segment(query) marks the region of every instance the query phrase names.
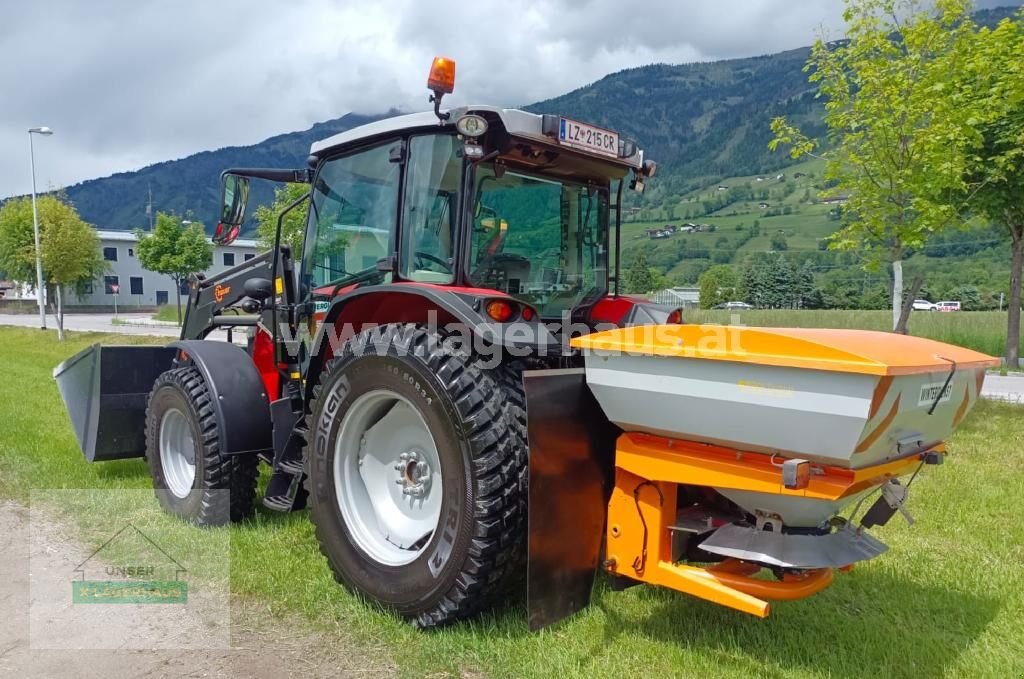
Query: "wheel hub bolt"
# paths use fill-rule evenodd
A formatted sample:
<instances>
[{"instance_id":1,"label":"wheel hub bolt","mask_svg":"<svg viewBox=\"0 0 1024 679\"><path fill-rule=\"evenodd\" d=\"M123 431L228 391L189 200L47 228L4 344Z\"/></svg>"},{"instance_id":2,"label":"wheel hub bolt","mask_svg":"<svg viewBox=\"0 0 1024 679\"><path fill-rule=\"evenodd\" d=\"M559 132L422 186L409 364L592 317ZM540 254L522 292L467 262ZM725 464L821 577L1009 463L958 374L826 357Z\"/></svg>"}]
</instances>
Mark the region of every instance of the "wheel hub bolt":
<instances>
[{"instance_id":1,"label":"wheel hub bolt","mask_svg":"<svg viewBox=\"0 0 1024 679\"><path fill-rule=\"evenodd\" d=\"M399 473L399 478L395 479L396 484L402 486L402 495L416 498L420 498L426 495L428 489L431 472L429 464L415 451L407 451L401 453L397 462L393 465L393 469Z\"/></svg>"}]
</instances>

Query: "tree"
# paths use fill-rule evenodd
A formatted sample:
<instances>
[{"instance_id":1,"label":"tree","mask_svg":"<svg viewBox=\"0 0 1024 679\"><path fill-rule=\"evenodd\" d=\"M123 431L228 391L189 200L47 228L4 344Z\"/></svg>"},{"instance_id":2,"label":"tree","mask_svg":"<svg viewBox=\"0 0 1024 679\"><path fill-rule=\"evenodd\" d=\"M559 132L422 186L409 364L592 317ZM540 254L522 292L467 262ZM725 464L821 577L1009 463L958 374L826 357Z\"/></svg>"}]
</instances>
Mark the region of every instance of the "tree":
<instances>
[{"instance_id":1,"label":"tree","mask_svg":"<svg viewBox=\"0 0 1024 679\"><path fill-rule=\"evenodd\" d=\"M170 276L175 282L178 324L182 322L180 291L182 282L191 274L203 271L212 263L213 245L206 236L202 223L194 222L186 226L181 217L174 214L158 213L152 233L135 231L139 241L137 250L140 264L148 270Z\"/></svg>"},{"instance_id":2,"label":"tree","mask_svg":"<svg viewBox=\"0 0 1024 679\"><path fill-rule=\"evenodd\" d=\"M814 284L814 268L813 263L810 259L806 259L799 270L794 269L794 276L792 290L794 304L794 308L807 308L812 305L811 301L814 296L815 291Z\"/></svg>"},{"instance_id":3,"label":"tree","mask_svg":"<svg viewBox=\"0 0 1024 679\"><path fill-rule=\"evenodd\" d=\"M970 60L959 72L960 77L955 93L971 110L970 127L978 133L965 170L966 198L962 207L967 214L980 215L1005 229L1011 240L1011 266L1008 301L1008 330L1004 357L1009 368L1019 366L1021 307L1021 279L1024 266L1024 68L1021 57L1024 52L1024 10L1016 22L1005 19L993 29L983 28L974 35Z\"/></svg>"},{"instance_id":4,"label":"tree","mask_svg":"<svg viewBox=\"0 0 1024 679\"><path fill-rule=\"evenodd\" d=\"M788 249L788 243L785 236L782 232L778 232L773 235L770 241L772 249L776 251L784 251Z\"/></svg>"},{"instance_id":5,"label":"tree","mask_svg":"<svg viewBox=\"0 0 1024 679\"><path fill-rule=\"evenodd\" d=\"M41 252L45 281L56 289L58 340L64 341L64 318L63 287L79 288L82 282L94 280L104 269L104 262L100 253L100 241L94 229L81 219L73 207L60 202L51 207L51 214L46 217L47 224L41 236Z\"/></svg>"},{"instance_id":6,"label":"tree","mask_svg":"<svg viewBox=\"0 0 1024 679\"><path fill-rule=\"evenodd\" d=\"M642 251L635 256L626 275L626 286L628 292L638 294L647 294L655 289L653 276L645 254Z\"/></svg>"},{"instance_id":7,"label":"tree","mask_svg":"<svg viewBox=\"0 0 1024 679\"><path fill-rule=\"evenodd\" d=\"M832 247L863 252L871 269L888 262L893 272L892 305L894 330L910 310L902 302L902 262L909 250L924 245L928 236L949 224L958 215L954 197L964 191L965 152L973 137L967 124L970 112L948 93L951 77L967 56L964 48L973 32L968 0L936 0L933 13L917 0L847 0L844 16L848 41L839 46L819 39L805 68L825 102L825 119L832 148L820 157L827 158L826 180L835 185L832 194L847 194L846 224L832 237ZM779 117L772 121L773 138L768 148L789 145L792 158L813 154L819 144Z\"/></svg>"},{"instance_id":8,"label":"tree","mask_svg":"<svg viewBox=\"0 0 1024 679\"><path fill-rule=\"evenodd\" d=\"M710 309L719 304L735 300L736 296L737 277L734 268L728 265L716 265L701 274L698 280L699 292L699 303L701 309Z\"/></svg>"},{"instance_id":9,"label":"tree","mask_svg":"<svg viewBox=\"0 0 1024 679\"><path fill-rule=\"evenodd\" d=\"M257 224L257 238L261 246L268 249L273 248L278 217L282 211L295 201L309 193L308 184L287 183L275 189L274 202L270 205L260 205L253 214ZM308 200L285 215L282 225L281 243L291 246L293 253L301 253L307 221Z\"/></svg>"},{"instance_id":10,"label":"tree","mask_svg":"<svg viewBox=\"0 0 1024 679\"><path fill-rule=\"evenodd\" d=\"M60 195L44 195L37 198L40 233L40 251L43 267L44 285L53 287L57 304L57 318L58 340L64 340L64 320L63 287L80 288L100 275L104 269L99 240L93 228L81 219L74 207ZM36 280L35 251L31 198L17 198L9 201L0 210L0 265L13 280L34 284Z\"/></svg>"},{"instance_id":11,"label":"tree","mask_svg":"<svg viewBox=\"0 0 1024 679\"><path fill-rule=\"evenodd\" d=\"M30 198L15 198L6 202L0 210L0 267L12 281L35 283L35 267L32 212Z\"/></svg>"}]
</instances>

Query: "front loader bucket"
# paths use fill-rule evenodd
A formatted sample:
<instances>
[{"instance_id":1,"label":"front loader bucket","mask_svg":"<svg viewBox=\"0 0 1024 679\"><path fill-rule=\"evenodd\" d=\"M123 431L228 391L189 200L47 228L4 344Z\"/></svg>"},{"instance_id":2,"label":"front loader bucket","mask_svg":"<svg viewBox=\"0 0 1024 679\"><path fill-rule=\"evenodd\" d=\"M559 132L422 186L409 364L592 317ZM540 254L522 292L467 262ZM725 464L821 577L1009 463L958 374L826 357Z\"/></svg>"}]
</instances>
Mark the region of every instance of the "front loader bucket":
<instances>
[{"instance_id":1,"label":"front loader bucket","mask_svg":"<svg viewBox=\"0 0 1024 679\"><path fill-rule=\"evenodd\" d=\"M82 451L88 461L93 462L142 457L145 449L145 411L148 394L158 376L171 367L175 350L169 347L149 346L104 346L96 344L71 357L56 367L53 373Z\"/></svg>"}]
</instances>

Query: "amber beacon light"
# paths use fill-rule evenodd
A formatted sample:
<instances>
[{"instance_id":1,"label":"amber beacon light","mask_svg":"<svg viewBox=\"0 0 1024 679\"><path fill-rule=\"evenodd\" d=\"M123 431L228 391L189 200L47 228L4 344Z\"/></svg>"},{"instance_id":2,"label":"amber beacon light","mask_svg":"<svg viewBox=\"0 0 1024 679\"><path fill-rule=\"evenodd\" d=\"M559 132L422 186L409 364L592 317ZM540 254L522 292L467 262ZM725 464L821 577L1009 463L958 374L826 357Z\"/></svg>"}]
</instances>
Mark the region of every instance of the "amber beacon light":
<instances>
[{"instance_id":1,"label":"amber beacon light","mask_svg":"<svg viewBox=\"0 0 1024 679\"><path fill-rule=\"evenodd\" d=\"M429 74L427 84L429 89L436 93L445 94L450 94L453 92L455 83L455 62L451 59L439 56L434 58Z\"/></svg>"}]
</instances>

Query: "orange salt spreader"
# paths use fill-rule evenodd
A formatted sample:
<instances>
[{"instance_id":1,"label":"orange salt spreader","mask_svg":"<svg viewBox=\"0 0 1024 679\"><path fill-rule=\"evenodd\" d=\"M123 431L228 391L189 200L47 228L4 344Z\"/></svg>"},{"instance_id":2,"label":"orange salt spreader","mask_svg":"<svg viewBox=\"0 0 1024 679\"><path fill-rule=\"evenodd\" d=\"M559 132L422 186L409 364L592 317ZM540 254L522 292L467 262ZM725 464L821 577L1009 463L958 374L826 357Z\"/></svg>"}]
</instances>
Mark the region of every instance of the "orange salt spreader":
<instances>
[{"instance_id":1,"label":"orange salt spreader","mask_svg":"<svg viewBox=\"0 0 1024 679\"><path fill-rule=\"evenodd\" d=\"M830 585L835 569L845 570L888 549L866 529L885 524L898 511L907 518L907 489L923 466L943 463L946 439L978 398L986 370L999 360L971 350L921 338L871 331L686 325L629 326L576 338L571 343L585 353L584 369L528 372L525 377L530 443L530 501L529 590L531 627L545 626L587 604L595 570L608 571L617 586L645 583L663 586L764 618L771 600L802 599Z\"/></svg>"}]
</instances>

